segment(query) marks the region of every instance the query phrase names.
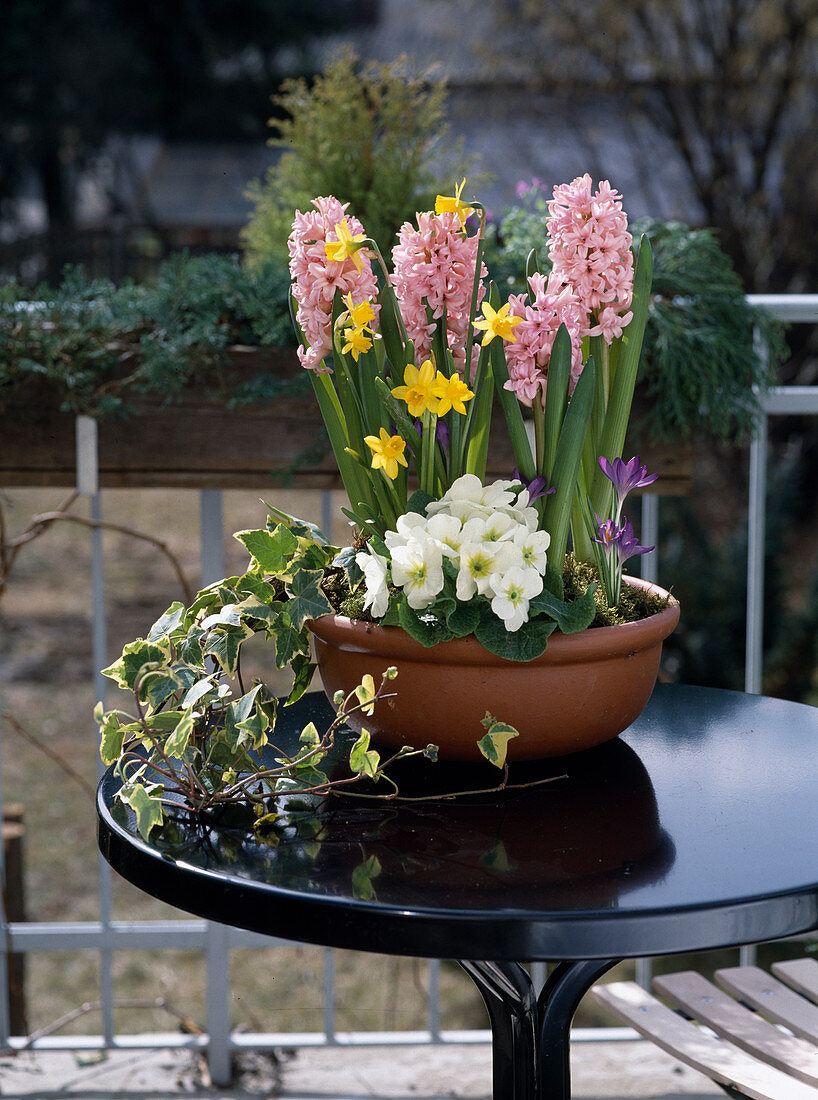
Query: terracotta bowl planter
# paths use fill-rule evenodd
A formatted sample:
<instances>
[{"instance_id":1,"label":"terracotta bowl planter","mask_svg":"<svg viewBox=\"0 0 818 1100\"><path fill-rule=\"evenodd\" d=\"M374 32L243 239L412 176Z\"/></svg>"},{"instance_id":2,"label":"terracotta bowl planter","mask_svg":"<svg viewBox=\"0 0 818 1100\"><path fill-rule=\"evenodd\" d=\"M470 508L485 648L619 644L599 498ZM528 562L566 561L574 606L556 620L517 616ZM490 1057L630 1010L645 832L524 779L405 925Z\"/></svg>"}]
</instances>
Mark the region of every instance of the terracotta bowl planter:
<instances>
[{"instance_id":1,"label":"terracotta bowl planter","mask_svg":"<svg viewBox=\"0 0 818 1100\"><path fill-rule=\"evenodd\" d=\"M339 688L348 693L369 673L378 683L387 666L397 666L399 676L390 686L395 695L378 703L372 716L355 715L351 723L356 729L365 726L382 747L438 745L440 759L471 761L482 759L476 744L485 731L480 723L487 711L518 729L520 736L509 742L508 760L533 760L572 753L603 743L625 730L645 708L657 678L663 640L674 630L679 618L679 603L671 596L667 608L650 618L613 627L592 628L574 635L552 634L545 654L530 663L511 662L487 652L473 636L454 640L426 649L401 630L335 615L324 616L311 623L319 671L329 700ZM630 577L627 582L667 596L665 591Z\"/></svg>"}]
</instances>

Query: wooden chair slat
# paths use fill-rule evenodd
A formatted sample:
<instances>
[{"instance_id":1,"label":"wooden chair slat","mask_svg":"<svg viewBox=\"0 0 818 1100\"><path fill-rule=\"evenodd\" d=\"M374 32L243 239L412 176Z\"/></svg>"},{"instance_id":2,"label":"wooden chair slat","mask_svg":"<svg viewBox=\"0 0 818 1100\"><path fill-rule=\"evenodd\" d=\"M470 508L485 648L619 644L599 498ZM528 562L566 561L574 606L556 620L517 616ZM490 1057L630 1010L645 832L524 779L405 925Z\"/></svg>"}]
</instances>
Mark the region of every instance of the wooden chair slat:
<instances>
[{"instance_id":1,"label":"wooden chair slat","mask_svg":"<svg viewBox=\"0 0 818 1100\"><path fill-rule=\"evenodd\" d=\"M592 994L597 1001L656 1045L719 1084L736 1089L753 1100L818 1100L818 1090L753 1057L727 1041L709 1034L695 1024L684 1019L634 982L623 981L602 984L594 987Z\"/></svg>"},{"instance_id":2,"label":"wooden chair slat","mask_svg":"<svg viewBox=\"0 0 818 1100\"><path fill-rule=\"evenodd\" d=\"M743 1003L750 1005L775 1023L784 1025L796 1035L809 1041L818 1043L818 1007L807 1000L797 992L759 967L753 966L740 966L721 969L715 972L716 981Z\"/></svg>"},{"instance_id":3,"label":"wooden chair slat","mask_svg":"<svg viewBox=\"0 0 818 1100\"><path fill-rule=\"evenodd\" d=\"M813 1002L818 1003L818 961L813 958L801 958L782 962L774 963L771 968L774 975L808 999Z\"/></svg>"},{"instance_id":4,"label":"wooden chair slat","mask_svg":"<svg viewBox=\"0 0 818 1100\"><path fill-rule=\"evenodd\" d=\"M652 984L655 991L698 1021L713 1029L718 1035L758 1058L804 1082L818 1086L818 1047L802 1039L784 1034L775 1026L738 1002L694 970L655 978Z\"/></svg>"}]
</instances>

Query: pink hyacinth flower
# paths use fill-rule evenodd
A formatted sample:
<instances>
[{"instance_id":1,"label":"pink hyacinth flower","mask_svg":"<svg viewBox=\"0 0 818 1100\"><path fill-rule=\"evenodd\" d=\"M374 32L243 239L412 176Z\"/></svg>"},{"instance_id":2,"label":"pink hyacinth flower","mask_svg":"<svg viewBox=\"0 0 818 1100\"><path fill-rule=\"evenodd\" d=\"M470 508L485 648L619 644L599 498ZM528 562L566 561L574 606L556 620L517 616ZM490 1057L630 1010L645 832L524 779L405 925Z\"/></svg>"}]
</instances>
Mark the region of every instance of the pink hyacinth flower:
<instances>
[{"instance_id":1,"label":"pink hyacinth flower","mask_svg":"<svg viewBox=\"0 0 818 1100\"><path fill-rule=\"evenodd\" d=\"M369 327L376 332L380 307L376 302L377 280L365 251L356 252L360 271L352 255L340 261L328 260L325 244L337 240L336 226L345 218L352 235L365 233L359 219L346 213L347 205L332 196L313 199L314 211L296 212L288 244L294 298L298 304L296 319L304 334L307 346L298 348L298 356L303 367L323 374L331 370L323 361L332 348L332 310L336 290L344 296L350 295L357 306L366 300L371 303L374 317Z\"/></svg>"}]
</instances>

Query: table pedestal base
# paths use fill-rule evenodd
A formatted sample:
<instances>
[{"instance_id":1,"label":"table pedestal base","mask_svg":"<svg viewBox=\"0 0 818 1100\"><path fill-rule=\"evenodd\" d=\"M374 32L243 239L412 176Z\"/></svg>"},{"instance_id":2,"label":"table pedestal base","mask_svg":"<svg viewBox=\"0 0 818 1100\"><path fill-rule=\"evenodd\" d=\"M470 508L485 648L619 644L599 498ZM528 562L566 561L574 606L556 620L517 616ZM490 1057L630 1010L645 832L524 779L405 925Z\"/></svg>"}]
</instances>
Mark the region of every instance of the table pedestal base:
<instances>
[{"instance_id":1,"label":"table pedestal base","mask_svg":"<svg viewBox=\"0 0 818 1100\"><path fill-rule=\"evenodd\" d=\"M478 987L488 1010L493 1038L493 1100L570 1100L570 1025L583 994L620 959L562 962L551 972L538 998L526 969L518 963L459 961L461 965Z\"/></svg>"}]
</instances>

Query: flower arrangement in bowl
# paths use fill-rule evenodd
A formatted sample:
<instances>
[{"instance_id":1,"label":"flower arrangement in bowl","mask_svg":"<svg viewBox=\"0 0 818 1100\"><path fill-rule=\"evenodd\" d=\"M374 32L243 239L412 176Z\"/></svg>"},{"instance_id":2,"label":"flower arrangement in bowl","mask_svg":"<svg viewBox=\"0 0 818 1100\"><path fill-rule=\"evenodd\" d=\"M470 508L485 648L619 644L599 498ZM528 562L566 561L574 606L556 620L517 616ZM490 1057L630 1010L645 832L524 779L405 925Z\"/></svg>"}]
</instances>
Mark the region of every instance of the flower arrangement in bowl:
<instances>
[{"instance_id":1,"label":"flower arrangement in bowl","mask_svg":"<svg viewBox=\"0 0 818 1100\"><path fill-rule=\"evenodd\" d=\"M250 555L247 572L206 587L188 608L175 604L105 672L134 698L134 712L98 710L103 757L123 778L119 797L134 809L143 833L159 822L168 799L201 811L239 801L266 820L270 799L288 791L319 796L366 776L395 798L390 764L411 753L464 761L486 759L507 773L508 762L571 753L613 738L639 716L655 684L663 640L678 622L679 604L665 591L622 575L625 560L645 552L623 510L627 494L656 480L636 458L621 459L651 290L651 251L645 237L634 248L618 192L585 176L554 190L543 255L528 256L528 292L501 302L482 260L485 214L480 204L463 200L464 183L400 230L389 270L374 240L336 197L316 198L312 210L296 213L289 242L293 313L301 363L308 370L347 493L353 545L335 548L317 528L270 507L266 527L236 533ZM306 727L295 755L273 750L277 701L262 681L247 685L241 661L247 642L260 633L272 644L277 667L294 671L290 704L307 690L316 664L338 717L326 732ZM494 405L500 405L517 466L507 479L486 483L486 464ZM354 729L342 775L325 771L342 725Z\"/></svg>"},{"instance_id":2,"label":"flower arrangement in bowl","mask_svg":"<svg viewBox=\"0 0 818 1100\"><path fill-rule=\"evenodd\" d=\"M342 557L352 592L361 594L354 615L321 618L310 624L327 694L346 687L381 655L401 670L401 687L367 722L379 741L397 747L436 732L443 754L465 760L475 755L474 724L493 708L520 733L506 751L520 758L552 755L595 744L626 728L644 706L656 677L661 643L679 617L675 601L659 591L646 603L644 586L625 584L626 618L648 623L659 638L633 648L634 621L608 631L622 640L624 658L600 658L611 674L606 688L593 670L585 685L556 664L568 644L578 655L580 638L597 618L599 602L616 611L623 604L623 563L652 549L640 545L622 507L629 492L654 482L637 458L622 459L650 294L652 253L646 237L634 249L620 195L605 181L595 188L587 175L554 189L542 262L534 249L527 260L528 291L501 302L482 261L485 214L480 204L463 201L463 184L400 229L390 271L373 240L339 200L324 196L295 218L289 246L299 356L311 377L350 501L346 513L359 531L357 552ZM501 406L517 466L511 478L486 484L488 442L494 402ZM631 695L624 688L623 666L641 666ZM599 581L577 586L585 564L593 566ZM604 630L588 640L598 646L608 635Z\"/></svg>"}]
</instances>

